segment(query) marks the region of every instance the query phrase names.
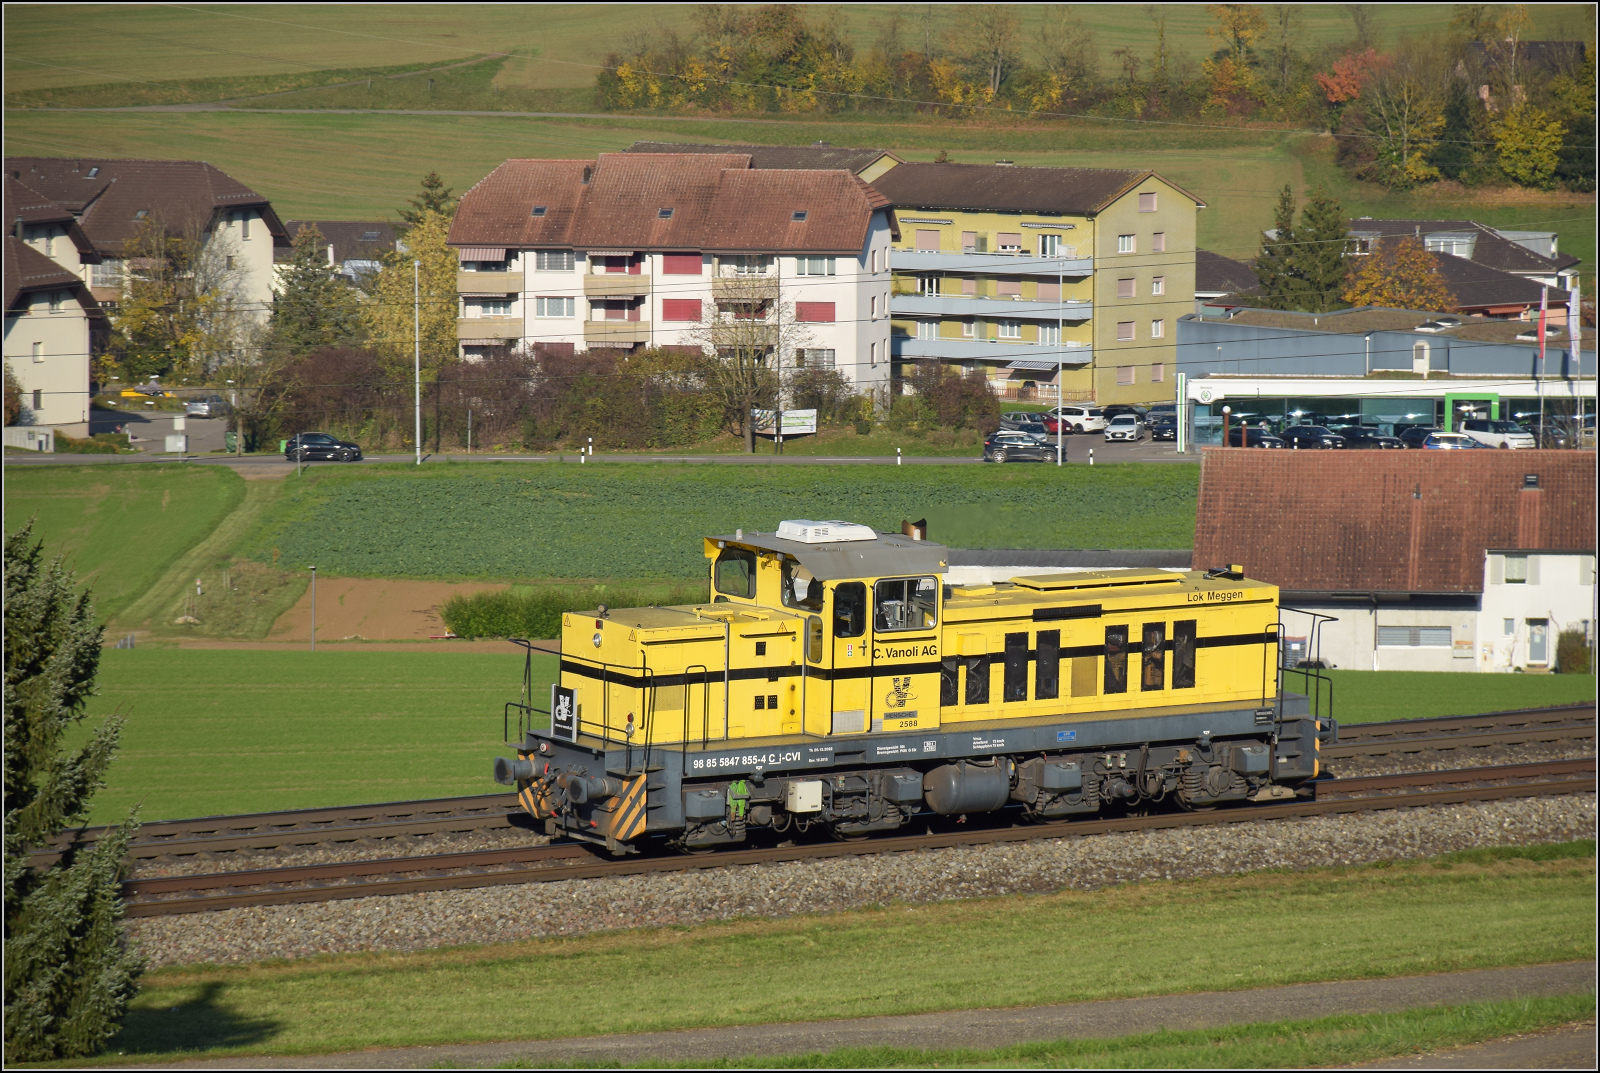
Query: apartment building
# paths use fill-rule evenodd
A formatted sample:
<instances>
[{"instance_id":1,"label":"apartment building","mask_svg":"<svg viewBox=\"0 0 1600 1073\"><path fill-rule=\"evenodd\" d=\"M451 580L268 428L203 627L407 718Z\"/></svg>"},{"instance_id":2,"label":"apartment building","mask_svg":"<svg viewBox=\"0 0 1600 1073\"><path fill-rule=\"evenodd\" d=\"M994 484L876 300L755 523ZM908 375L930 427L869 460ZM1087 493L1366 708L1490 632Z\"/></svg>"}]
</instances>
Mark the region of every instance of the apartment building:
<instances>
[{"instance_id":1,"label":"apartment building","mask_svg":"<svg viewBox=\"0 0 1600 1073\"><path fill-rule=\"evenodd\" d=\"M460 257L458 340L468 360L495 344L577 351L666 347L715 349L719 333L744 323L766 333L767 351L785 366L834 367L860 390L887 386L889 374L889 250L898 232L889 204L878 192L848 169L755 169L749 153L626 153L585 160L508 160L462 196L448 238Z\"/></svg>"},{"instance_id":2,"label":"apartment building","mask_svg":"<svg viewBox=\"0 0 1600 1073\"><path fill-rule=\"evenodd\" d=\"M935 361L984 372L1004 397L1142 403L1172 398L1177 319L1193 310L1196 214L1206 203L1151 171L901 162L873 179L873 185L894 205L902 229L893 256L893 352L897 361Z\"/></svg>"},{"instance_id":3,"label":"apartment building","mask_svg":"<svg viewBox=\"0 0 1600 1073\"><path fill-rule=\"evenodd\" d=\"M289 235L267 199L208 163L197 161L6 157L7 200L12 200L12 182L36 200L47 201L71 218L71 226L59 218L24 223L23 241L87 283L96 302L113 304L120 296L127 246L151 218L159 222L170 237L192 236L222 259L233 274L243 308L264 320L271 312L274 249L289 246Z\"/></svg>"},{"instance_id":4,"label":"apartment building","mask_svg":"<svg viewBox=\"0 0 1600 1073\"><path fill-rule=\"evenodd\" d=\"M384 221L292 220L285 221L285 228L291 239L291 246L275 250L275 272L281 274L281 268L292 256L292 240L302 228L313 227L321 234L326 244L327 264L348 282L355 283L379 272L384 255L401 247L397 225Z\"/></svg>"},{"instance_id":5,"label":"apartment building","mask_svg":"<svg viewBox=\"0 0 1600 1073\"><path fill-rule=\"evenodd\" d=\"M25 424L80 437L89 435L90 362L92 336L105 328L103 314L80 276L68 270L14 234L5 237L4 276L5 299L4 358L6 366L21 388Z\"/></svg>"}]
</instances>

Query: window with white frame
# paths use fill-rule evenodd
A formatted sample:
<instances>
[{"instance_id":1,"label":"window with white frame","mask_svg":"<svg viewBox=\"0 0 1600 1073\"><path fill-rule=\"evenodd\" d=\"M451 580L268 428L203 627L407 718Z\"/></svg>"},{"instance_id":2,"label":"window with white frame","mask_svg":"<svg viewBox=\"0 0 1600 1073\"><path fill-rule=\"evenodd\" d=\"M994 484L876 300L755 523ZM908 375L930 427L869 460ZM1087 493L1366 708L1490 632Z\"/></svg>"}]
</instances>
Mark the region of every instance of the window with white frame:
<instances>
[{"instance_id":1,"label":"window with white frame","mask_svg":"<svg viewBox=\"0 0 1600 1073\"><path fill-rule=\"evenodd\" d=\"M803 256L796 258L797 264L797 274L801 276L834 276L836 272L836 257L817 257Z\"/></svg>"},{"instance_id":2,"label":"window with white frame","mask_svg":"<svg viewBox=\"0 0 1600 1073\"><path fill-rule=\"evenodd\" d=\"M1155 339L1164 338L1164 320L1160 319L1153 319L1150 325L1150 338Z\"/></svg>"},{"instance_id":3,"label":"window with white frame","mask_svg":"<svg viewBox=\"0 0 1600 1073\"><path fill-rule=\"evenodd\" d=\"M467 307L469 317L510 317L512 310L512 300L508 298L480 298L468 300Z\"/></svg>"},{"instance_id":4,"label":"window with white frame","mask_svg":"<svg viewBox=\"0 0 1600 1073\"><path fill-rule=\"evenodd\" d=\"M962 321L962 336L965 338L974 338L976 335L976 321Z\"/></svg>"},{"instance_id":5,"label":"window with white frame","mask_svg":"<svg viewBox=\"0 0 1600 1073\"><path fill-rule=\"evenodd\" d=\"M1021 322L1013 320L1002 320L997 322L997 338L1006 339L1021 340Z\"/></svg>"},{"instance_id":6,"label":"window with white frame","mask_svg":"<svg viewBox=\"0 0 1600 1073\"><path fill-rule=\"evenodd\" d=\"M878 296L874 296L869 297L870 318L875 320L878 316Z\"/></svg>"},{"instance_id":7,"label":"window with white frame","mask_svg":"<svg viewBox=\"0 0 1600 1073\"><path fill-rule=\"evenodd\" d=\"M1126 386L1136 384L1136 368L1132 366L1124 366L1117 369L1117 384L1120 386Z\"/></svg>"},{"instance_id":8,"label":"window with white frame","mask_svg":"<svg viewBox=\"0 0 1600 1073\"><path fill-rule=\"evenodd\" d=\"M1050 234L1038 235L1039 247L1039 256L1053 258L1062 256L1062 236Z\"/></svg>"},{"instance_id":9,"label":"window with white frame","mask_svg":"<svg viewBox=\"0 0 1600 1073\"><path fill-rule=\"evenodd\" d=\"M1155 232L1152 236L1152 252L1165 252L1165 242L1166 236L1164 232Z\"/></svg>"},{"instance_id":10,"label":"window with white frame","mask_svg":"<svg viewBox=\"0 0 1600 1073\"><path fill-rule=\"evenodd\" d=\"M940 292L940 277L934 275L917 277L917 294L927 296L937 296Z\"/></svg>"},{"instance_id":11,"label":"window with white frame","mask_svg":"<svg viewBox=\"0 0 1600 1073\"><path fill-rule=\"evenodd\" d=\"M1120 254L1130 254L1136 252L1136 236L1132 234L1117 235L1117 252Z\"/></svg>"},{"instance_id":12,"label":"window with white frame","mask_svg":"<svg viewBox=\"0 0 1600 1073\"><path fill-rule=\"evenodd\" d=\"M873 341L870 345L870 363L874 368L878 362L878 343Z\"/></svg>"},{"instance_id":13,"label":"window with white frame","mask_svg":"<svg viewBox=\"0 0 1600 1073\"><path fill-rule=\"evenodd\" d=\"M1152 278L1151 291L1152 296L1160 296L1164 295L1164 276L1156 276Z\"/></svg>"},{"instance_id":14,"label":"window with white frame","mask_svg":"<svg viewBox=\"0 0 1600 1073\"><path fill-rule=\"evenodd\" d=\"M1044 345L1059 345L1061 338L1060 324L1040 324L1039 329L1039 344Z\"/></svg>"},{"instance_id":15,"label":"window with white frame","mask_svg":"<svg viewBox=\"0 0 1600 1073\"><path fill-rule=\"evenodd\" d=\"M767 276L770 272L771 258L759 255L736 255L722 258L722 276L750 277Z\"/></svg>"},{"instance_id":16,"label":"window with white frame","mask_svg":"<svg viewBox=\"0 0 1600 1073\"><path fill-rule=\"evenodd\" d=\"M92 266L91 277L91 285L97 287L115 288L120 286L122 264L120 260L107 258L100 263Z\"/></svg>"},{"instance_id":17,"label":"window with white frame","mask_svg":"<svg viewBox=\"0 0 1600 1073\"><path fill-rule=\"evenodd\" d=\"M63 311L67 292L55 291L48 294L48 307L51 313L59 313Z\"/></svg>"},{"instance_id":18,"label":"window with white frame","mask_svg":"<svg viewBox=\"0 0 1600 1073\"><path fill-rule=\"evenodd\" d=\"M575 255L573 251L535 251L535 271L573 271L575 266Z\"/></svg>"},{"instance_id":19,"label":"window with white frame","mask_svg":"<svg viewBox=\"0 0 1600 1073\"><path fill-rule=\"evenodd\" d=\"M1524 554L1506 554L1505 559L1505 584L1527 584L1529 579L1529 557Z\"/></svg>"},{"instance_id":20,"label":"window with white frame","mask_svg":"<svg viewBox=\"0 0 1600 1073\"><path fill-rule=\"evenodd\" d=\"M1164 373L1165 369L1164 365L1159 363L1151 364L1150 371L1150 383L1162 383L1165 379Z\"/></svg>"},{"instance_id":21,"label":"window with white frame","mask_svg":"<svg viewBox=\"0 0 1600 1073\"><path fill-rule=\"evenodd\" d=\"M834 349L805 348L796 350L796 362L799 367L808 368L833 368L836 363L836 353Z\"/></svg>"},{"instance_id":22,"label":"window with white frame","mask_svg":"<svg viewBox=\"0 0 1600 1073\"><path fill-rule=\"evenodd\" d=\"M1130 341L1135 339L1135 322L1131 321L1117 322L1117 339L1120 341Z\"/></svg>"},{"instance_id":23,"label":"window with white frame","mask_svg":"<svg viewBox=\"0 0 1600 1073\"><path fill-rule=\"evenodd\" d=\"M535 302L535 318L570 318L576 316L575 303L575 297L536 297Z\"/></svg>"},{"instance_id":24,"label":"window with white frame","mask_svg":"<svg viewBox=\"0 0 1600 1073\"><path fill-rule=\"evenodd\" d=\"M939 330L939 322L930 320L918 320L916 324L916 338L920 340L933 340L938 338Z\"/></svg>"},{"instance_id":25,"label":"window with white frame","mask_svg":"<svg viewBox=\"0 0 1600 1073\"><path fill-rule=\"evenodd\" d=\"M240 236L242 240L250 240L250 234L251 214L247 211L241 211L239 214L240 230Z\"/></svg>"},{"instance_id":26,"label":"window with white frame","mask_svg":"<svg viewBox=\"0 0 1600 1073\"><path fill-rule=\"evenodd\" d=\"M40 340L31 343L31 357L34 362L44 362L44 357L43 344Z\"/></svg>"}]
</instances>

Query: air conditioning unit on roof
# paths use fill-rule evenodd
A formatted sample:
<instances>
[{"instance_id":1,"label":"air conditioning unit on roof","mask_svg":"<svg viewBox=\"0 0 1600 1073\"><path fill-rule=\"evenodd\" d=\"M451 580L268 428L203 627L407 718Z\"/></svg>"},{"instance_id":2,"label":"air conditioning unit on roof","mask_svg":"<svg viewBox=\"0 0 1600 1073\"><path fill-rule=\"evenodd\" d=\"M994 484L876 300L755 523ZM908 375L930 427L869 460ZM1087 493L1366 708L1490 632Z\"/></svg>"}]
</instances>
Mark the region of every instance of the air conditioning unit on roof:
<instances>
[{"instance_id":1,"label":"air conditioning unit on roof","mask_svg":"<svg viewBox=\"0 0 1600 1073\"><path fill-rule=\"evenodd\" d=\"M786 520L780 522L777 532L778 537L804 543L815 544L834 542L875 540L878 534L870 527L838 520L825 521L805 520Z\"/></svg>"}]
</instances>

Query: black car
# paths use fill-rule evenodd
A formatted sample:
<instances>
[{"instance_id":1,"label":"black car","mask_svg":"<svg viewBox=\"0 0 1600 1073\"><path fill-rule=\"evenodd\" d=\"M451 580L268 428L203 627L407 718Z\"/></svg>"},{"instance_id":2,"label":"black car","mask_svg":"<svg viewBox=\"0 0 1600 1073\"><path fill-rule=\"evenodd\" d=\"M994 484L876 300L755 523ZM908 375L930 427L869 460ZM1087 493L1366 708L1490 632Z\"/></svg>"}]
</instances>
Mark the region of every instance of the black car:
<instances>
[{"instance_id":1,"label":"black car","mask_svg":"<svg viewBox=\"0 0 1600 1073\"><path fill-rule=\"evenodd\" d=\"M1280 449L1285 447L1285 441L1278 437L1257 427L1247 427L1242 429L1235 427L1229 430L1228 445L1236 447L1240 446L1256 448L1276 448ZM1241 441L1241 431L1243 436Z\"/></svg>"},{"instance_id":2,"label":"black car","mask_svg":"<svg viewBox=\"0 0 1600 1073\"><path fill-rule=\"evenodd\" d=\"M1377 429L1356 426L1341 430L1339 434L1346 442L1346 446L1351 449L1403 449L1407 446L1400 438L1381 434Z\"/></svg>"},{"instance_id":3,"label":"black car","mask_svg":"<svg viewBox=\"0 0 1600 1073\"><path fill-rule=\"evenodd\" d=\"M1407 449L1421 449L1424 442L1430 434L1443 431L1435 426L1412 426L1401 431L1397 437Z\"/></svg>"},{"instance_id":4,"label":"black car","mask_svg":"<svg viewBox=\"0 0 1600 1073\"><path fill-rule=\"evenodd\" d=\"M1295 425L1283 429L1279 437L1286 447L1302 449L1333 449L1346 447L1343 438L1333 433L1324 427L1316 425Z\"/></svg>"},{"instance_id":5,"label":"black car","mask_svg":"<svg viewBox=\"0 0 1600 1073\"><path fill-rule=\"evenodd\" d=\"M1102 408L1102 415L1108 424L1115 417L1121 414L1134 414L1142 424L1148 411L1142 407L1131 405L1110 405Z\"/></svg>"},{"instance_id":6,"label":"black car","mask_svg":"<svg viewBox=\"0 0 1600 1073\"><path fill-rule=\"evenodd\" d=\"M1167 440L1175 441L1177 437L1177 421L1175 415L1170 413L1156 417L1153 423L1147 427L1153 441Z\"/></svg>"},{"instance_id":7,"label":"black car","mask_svg":"<svg viewBox=\"0 0 1600 1073\"><path fill-rule=\"evenodd\" d=\"M983 457L985 461L999 462L1016 461L1054 461L1056 456L1056 445L1043 443L1024 432L1008 430L1000 430L990 435L985 441ZM1065 458L1065 445L1062 449Z\"/></svg>"},{"instance_id":8,"label":"black car","mask_svg":"<svg viewBox=\"0 0 1600 1073\"><path fill-rule=\"evenodd\" d=\"M325 433L300 433L286 441L285 457L290 461L328 460L350 462L361 460L363 456L360 446L350 441L344 441Z\"/></svg>"}]
</instances>

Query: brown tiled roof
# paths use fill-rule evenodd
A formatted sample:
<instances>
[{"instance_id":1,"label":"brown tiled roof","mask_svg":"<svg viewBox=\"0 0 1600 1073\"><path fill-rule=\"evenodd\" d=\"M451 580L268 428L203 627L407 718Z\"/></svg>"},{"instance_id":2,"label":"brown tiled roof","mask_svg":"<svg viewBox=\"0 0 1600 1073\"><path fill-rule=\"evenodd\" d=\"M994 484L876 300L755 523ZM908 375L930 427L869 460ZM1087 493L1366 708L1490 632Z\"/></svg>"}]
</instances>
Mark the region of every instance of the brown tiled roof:
<instances>
[{"instance_id":1,"label":"brown tiled roof","mask_svg":"<svg viewBox=\"0 0 1600 1073\"><path fill-rule=\"evenodd\" d=\"M1472 259L1475 263L1506 272L1521 274L1552 274L1580 263L1581 259L1567 254L1559 254L1553 258L1543 256L1507 238L1494 228L1468 220L1385 219L1358 218L1349 220L1350 231L1385 236L1424 236L1440 232L1470 232L1476 236Z\"/></svg>"},{"instance_id":2,"label":"brown tiled roof","mask_svg":"<svg viewBox=\"0 0 1600 1073\"><path fill-rule=\"evenodd\" d=\"M1196 249L1195 288L1196 293L1212 293L1227 294L1259 287L1259 280L1251 266L1243 262L1201 249Z\"/></svg>"},{"instance_id":3,"label":"brown tiled roof","mask_svg":"<svg viewBox=\"0 0 1600 1073\"><path fill-rule=\"evenodd\" d=\"M1203 452L1194 555L1197 568L1240 563L1248 575L1288 590L1313 592L1472 593L1481 591L1486 549L1595 550L1596 462L1592 451L1529 451L1271 452L1210 447ZM1539 490L1524 490L1524 476L1537 474Z\"/></svg>"},{"instance_id":4,"label":"brown tiled roof","mask_svg":"<svg viewBox=\"0 0 1600 1073\"><path fill-rule=\"evenodd\" d=\"M313 226L321 233L326 243L334 246L334 261L340 264L349 260L378 260L383 253L393 251L399 235L394 224L386 221L316 221L286 220L285 228L292 242L302 227ZM275 260L285 260L290 250L284 248L275 251Z\"/></svg>"},{"instance_id":5,"label":"brown tiled roof","mask_svg":"<svg viewBox=\"0 0 1600 1073\"><path fill-rule=\"evenodd\" d=\"M664 142L637 141L625 152L656 154L738 154L750 156L752 168L788 170L847 170L857 174L885 156L898 160L893 154L881 149L840 147L823 144L796 147L736 144L669 143Z\"/></svg>"},{"instance_id":6,"label":"brown tiled roof","mask_svg":"<svg viewBox=\"0 0 1600 1073\"><path fill-rule=\"evenodd\" d=\"M8 157L5 162L6 173L77 214L84 232L101 255L118 256L140 225L140 210L163 221L170 234L209 226L216 212L245 207L259 208L276 245L290 240L267 199L210 164L202 161Z\"/></svg>"},{"instance_id":7,"label":"brown tiled roof","mask_svg":"<svg viewBox=\"0 0 1600 1073\"><path fill-rule=\"evenodd\" d=\"M6 229L10 232L19 220L24 224L57 224L63 227L67 237L73 241L81 261L92 264L99 263L100 258L70 210L16 179L8 172L5 177L4 204L4 218Z\"/></svg>"},{"instance_id":8,"label":"brown tiled roof","mask_svg":"<svg viewBox=\"0 0 1600 1073\"><path fill-rule=\"evenodd\" d=\"M1538 306L1542 291L1548 290L1549 306L1566 305L1570 298L1569 291L1545 287L1534 279L1495 269L1483 263L1444 253L1433 253L1434 258L1444 282L1456 300L1458 310L1481 309L1496 306L1525 305Z\"/></svg>"},{"instance_id":9,"label":"brown tiled roof","mask_svg":"<svg viewBox=\"0 0 1600 1073\"><path fill-rule=\"evenodd\" d=\"M907 162L898 165L875 180L874 184L896 207L955 210L1091 214L1102 210L1155 172L1149 170L1076 168Z\"/></svg>"},{"instance_id":10,"label":"brown tiled roof","mask_svg":"<svg viewBox=\"0 0 1600 1073\"><path fill-rule=\"evenodd\" d=\"M872 211L889 207L882 195L847 170L751 170L747 155L609 153L591 161L508 160L462 196L448 239L457 247L573 247L586 249L748 251L792 250L822 253L856 253L864 246ZM801 209L807 213L804 223L791 219ZM543 216L531 215L538 205L545 209Z\"/></svg>"},{"instance_id":11,"label":"brown tiled roof","mask_svg":"<svg viewBox=\"0 0 1600 1073\"><path fill-rule=\"evenodd\" d=\"M61 266L13 235L6 235L5 240L4 273L5 307L8 312L15 308L23 295L41 291L70 290L92 318L103 315L81 278Z\"/></svg>"}]
</instances>

